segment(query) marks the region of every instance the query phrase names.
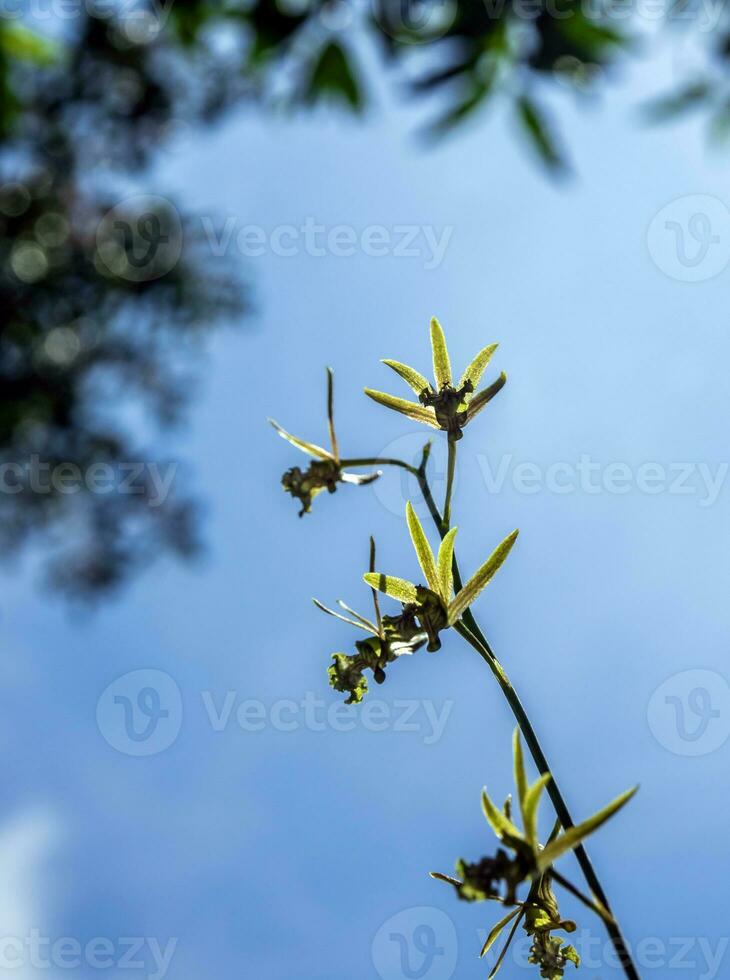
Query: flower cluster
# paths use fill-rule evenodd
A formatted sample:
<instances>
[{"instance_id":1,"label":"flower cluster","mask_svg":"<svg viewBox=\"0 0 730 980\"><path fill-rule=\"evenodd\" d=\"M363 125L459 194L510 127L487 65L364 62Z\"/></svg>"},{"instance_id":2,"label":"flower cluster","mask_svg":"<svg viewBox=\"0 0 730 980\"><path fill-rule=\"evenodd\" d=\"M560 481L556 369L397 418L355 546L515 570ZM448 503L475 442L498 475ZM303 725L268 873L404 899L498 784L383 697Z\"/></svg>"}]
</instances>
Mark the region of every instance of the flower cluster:
<instances>
[{"instance_id":1,"label":"flower cluster","mask_svg":"<svg viewBox=\"0 0 730 980\"><path fill-rule=\"evenodd\" d=\"M346 703L359 703L367 692L368 683L363 670L370 669L377 684L385 681L385 667L403 655L410 655L427 643L427 651L434 652L441 648L440 632L453 625L487 585L506 558L517 536L516 530L504 540L458 594L453 596L453 556L456 527L444 536L435 558L413 505L408 501L406 508L406 518L411 537L427 586L416 585L406 580L375 572L375 548L371 538L370 571L364 575L364 581L372 588L375 611L374 622L359 614L339 600L338 604L350 616L345 616L314 600L319 609L370 634L369 639L356 641L356 655L335 653L329 670L330 684L335 690L350 693ZM378 590L401 602L401 612L393 616L381 616L377 596Z\"/></svg>"},{"instance_id":2,"label":"flower cluster","mask_svg":"<svg viewBox=\"0 0 730 980\"><path fill-rule=\"evenodd\" d=\"M334 494L338 483L365 485L377 479L381 474L377 472L362 475L345 472L342 466L334 424L333 397L333 372L327 368L327 396L328 422L331 451L297 437L284 430L274 419L269 419L270 423L283 438L314 459L305 471L296 465L285 472L281 481L283 489L303 504L298 516L310 512L312 503L315 497L324 490Z\"/></svg>"},{"instance_id":3,"label":"flower cluster","mask_svg":"<svg viewBox=\"0 0 730 980\"><path fill-rule=\"evenodd\" d=\"M437 651L441 645L439 633L455 624L488 584L506 559L518 535L518 530L514 531L501 542L487 560L457 594L453 596L453 556L457 528L450 529L442 539L435 557L420 521L412 505L409 501L406 506L406 518L412 542L427 586L416 585L407 580L371 571L364 576L366 583L391 597L413 606L420 623L428 635L428 651Z\"/></svg>"},{"instance_id":4,"label":"flower cluster","mask_svg":"<svg viewBox=\"0 0 730 980\"><path fill-rule=\"evenodd\" d=\"M554 869L554 864L561 856L571 851L625 805L636 792L635 788L623 794L589 819L562 832L559 821L544 846L538 840L538 809L542 795L551 778L549 773L542 775L531 786L527 782L519 730L515 730L513 742L515 782L523 827L520 831L513 821L509 796L501 810L494 804L484 789L482 796L482 804L485 817L502 845L493 857L484 857L474 864L460 860L456 866L457 877L432 872L432 876L453 886L461 900L472 901L492 900L513 908L492 929L479 955L484 956L492 947L508 924L512 923L511 931L490 975L490 980L497 972L520 923L531 940L530 961L540 967L540 976L548 980L561 980L567 963L580 964L576 950L553 932L559 930L569 933L575 931L575 923L561 917L553 887L554 882L561 884L606 921L612 922L610 913L595 900L583 895ZM530 887L524 900L518 900L518 890L523 884Z\"/></svg>"},{"instance_id":5,"label":"flower cluster","mask_svg":"<svg viewBox=\"0 0 730 980\"><path fill-rule=\"evenodd\" d=\"M405 606L400 616L383 616L381 622L381 631L368 639L354 642L358 654L351 656L338 652L333 655L334 663L328 669L331 686L337 691L350 693L345 703L360 703L368 690L368 683L363 673L366 668L371 670L376 683L381 684L386 679L385 667L401 656L412 654L425 644L426 636L416 621L413 610Z\"/></svg>"},{"instance_id":6,"label":"flower cluster","mask_svg":"<svg viewBox=\"0 0 730 980\"><path fill-rule=\"evenodd\" d=\"M413 605L404 605L400 614L395 616L381 616L377 593L373 588L374 621L361 615L338 599L338 605L350 615L346 616L329 608L314 598L314 603L320 610L369 634L368 639L355 641L356 654L352 656L341 653L332 654L334 662L328 669L330 684L335 690L349 694L346 704L360 703L368 690L368 682L364 675L364 669L370 669L377 684L382 684L386 678L385 667L401 656L412 654L426 643L427 636L416 619ZM370 567L375 568L375 541L370 537Z\"/></svg>"},{"instance_id":7,"label":"flower cluster","mask_svg":"<svg viewBox=\"0 0 730 980\"><path fill-rule=\"evenodd\" d=\"M434 317L431 321L431 342L435 385L431 384L428 379L411 367L391 359L384 359L383 363L392 368L412 389L418 397L419 404L368 388L364 392L376 402L432 427L446 431L451 440L462 439L462 428L475 417L492 399L506 383L506 376L503 372L496 381L476 395L474 393L482 375L498 346L493 344L481 349L464 372L455 386L452 380L452 373L449 355L442 327Z\"/></svg>"}]
</instances>

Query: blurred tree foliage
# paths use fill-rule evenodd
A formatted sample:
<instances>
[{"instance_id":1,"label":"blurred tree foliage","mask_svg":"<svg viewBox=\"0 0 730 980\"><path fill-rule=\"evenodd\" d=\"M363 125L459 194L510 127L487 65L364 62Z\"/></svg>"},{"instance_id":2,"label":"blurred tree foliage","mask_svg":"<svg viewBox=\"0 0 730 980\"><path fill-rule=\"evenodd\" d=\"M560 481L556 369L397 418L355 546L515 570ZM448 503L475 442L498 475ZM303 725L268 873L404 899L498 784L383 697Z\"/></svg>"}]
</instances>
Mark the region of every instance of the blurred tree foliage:
<instances>
[{"instance_id":1,"label":"blurred tree foliage","mask_svg":"<svg viewBox=\"0 0 730 980\"><path fill-rule=\"evenodd\" d=\"M0 548L5 555L35 540L48 557L51 581L71 593L94 596L119 584L135 569L168 548L188 554L195 546L195 506L176 489L163 504L149 505L153 489L143 477L132 493L65 492L54 485L39 493L31 461L75 464L83 474L96 462L113 467L146 459L131 433L132 408L151 404L161 422L173 421L189 386L184 367L199 331L245 309L244 295L232 269L215 261L184 215L163 198L130 196L128 180L141 174L160 144L174 138L181 126L207 124L241 100L254 100L272 110L332 101L357 112L367 104L370 88L364 79L378 55L401 90L433 107L427 131L433 137L447 133L498 94L512 106L516 120L549 170L564 169L564 156L543 103L553 88L588 92L605 81L612 66L634 46L628 32L637 12L624 0L229 0L0 0L0 383L4 392L0 412ZM655 103L651 115L661 119L698 105L712 106L715 132L727 130L730 111L714 76L690 78L687 88ZM718 64L726 62L730 48L726 19L719 14L711 38ZM692 24L697 11L688 0L669 0L668 19L678 12Z\"/></svg>"},{"instance_id":2,"label":"blurred tree foliage","mask_svg":"<svg viewBox=\"0 0 730 980\"><path fill-rule=\"evenodd\" d=\"M176 419L191 383L186 368L199 349L198 333L243 308L242 290L230 268L215 259L190 222L167 199L133 194L121 180L140 171L179 120L207 115L213 107L207 92L234 94L236 83L227 84L196 55L199 86L185 64L192 55L177 56L181 41L145 37L150 22L137 10L126 31L124 19L97 16L80 6L73 17L55 16L56 38L41 34L30 21L0 20L2 131L0 210L0 553L9 557L28 544L43 556L52 585L86 599L117 587L142 565L170 550L187 556L197 548L196 507L176 481L163 498L151 479L149 463L159 463L139 439L151 437L149 418L168 424Z\"/></svg>"}]
</instances>

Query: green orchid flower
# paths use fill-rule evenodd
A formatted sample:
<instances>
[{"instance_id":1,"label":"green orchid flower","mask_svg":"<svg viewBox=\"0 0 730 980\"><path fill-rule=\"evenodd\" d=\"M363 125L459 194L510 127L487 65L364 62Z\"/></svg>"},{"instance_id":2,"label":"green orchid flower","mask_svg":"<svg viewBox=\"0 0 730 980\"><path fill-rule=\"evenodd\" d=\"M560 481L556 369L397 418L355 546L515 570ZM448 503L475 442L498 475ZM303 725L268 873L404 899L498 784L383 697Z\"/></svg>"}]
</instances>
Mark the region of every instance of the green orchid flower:
<instances>
[{"instance_id":1,"label":"green orchid flower","mask_svg":"<svg viewBox=\"0 0 730 980\"><path fill-rule=\"evenodd\" d=\"M609 924L613 922L611 915L596 899L585 896L554 868L554 863L597 830L632 798L638 787L627 791L586 821L563 831L558 820L544 847L538 840L538 810L542 795L551 778L549 773L542 775L530 786L527 779L519 730L513 736L514 776L523 829L518 828L512 819L510 796L500 810L483 790L482 805L486 819L497 837L507 850L499 848L494 857L485 857L473 864L460 860L456 866L457 878L432 871L431 876L454 887L459 898L466 901L492 900L514 908L496 924L489 934L480 955L484 956L490 950L505 928L513 923L507 940L489 976L489 980L495 976L520 923L532 939L529 960L540 967L540 976L549 980L560 980L568 963L579 966L578 952L561 937L551 935L556 930L575 932L576 923L561 918L552 885L558 883ZM529 884L529 891L523 902L517 899L517 889L525 883Z\"/></svg>"},{"instance_id":2,"label":"green orchid flower","mask_svg":"<svg viewBox=\"0 0 730 980\"><path fill-rule=\"evenodd\" d=\"M417 514L409 500L406 506L406 520L419 563L426 580L427 586L416 585L403 579L371 571L364 575L367 585L416 608L415 613L429 639L428 652L440 650L439 632L455 624L491 580L506 559L519 533L516 529L501 542L487 560L457 594L453 597L453 554L457 528L450 529L441 542L435 558Z\"/></svg>"},{"instance_id":3,"label":"green orchid flower","mask_svg":"<svg viewBox=\"0 0 730 980\"><path fill-rule=\"evenodd\" d=\"M474 394L482 375L498 346L494 343L482 349L465 370L455 387L453 383L451 366L443 329L437 319L433 317L430 327L435 385L431 384L424 376L414 369L395 360L386 359L382 362L399 374L418 396L419 404L368 388L364 391L371 399L410 418L441 430L447 431L451 440L462 439L462 428L476 416L506 384L506 376L504 372L488 387Z\"/></svg>"},{"instance_id":4,"label":"green orchid flower","mask_svg":"<svg viewBox=\"0 0 730 980\"><path fill-rule=\"evenodd\" d=\"M368 639L354 642L357 652L353 657L342 653L333 654L334 663L328 669L330 684L337 691L350 693L346 704L360 703L368 690L368 682L363 673L365 669L370 669L377 684L382 684L386 678L385 667L403 655L411 655L426 643L427 635L416 620L414 606L406 604L398 616L381 615L377 592L373 588L374 621L362 616L339 599L337 604L350 616L345 616L326 606L316 599L312 599L318 609L369 634ZM375 541L370 538L370 568L375 568Z\"/></svg>"},{"instance_id":5,"label":"green orchid flower","mask_svg":"<svg viewBox=\"0 0 730 980\"><path fill-rule=\"evenodd\" d=\"M357 485L369 484L380 477L380 471L362 475L346 472L342 469L341 460L334 424L333 393L333 371L327 367L327 412L331 451L296 437L285 430L273 419L268 420L281 437L300 450L314 459L305 471L296 465L285 472L281 480L284 490L300 501L302 505L299 516L310 512L312 503L315 497L324 490L334 494L338 483Z\"/></svg>"}]
</instances>

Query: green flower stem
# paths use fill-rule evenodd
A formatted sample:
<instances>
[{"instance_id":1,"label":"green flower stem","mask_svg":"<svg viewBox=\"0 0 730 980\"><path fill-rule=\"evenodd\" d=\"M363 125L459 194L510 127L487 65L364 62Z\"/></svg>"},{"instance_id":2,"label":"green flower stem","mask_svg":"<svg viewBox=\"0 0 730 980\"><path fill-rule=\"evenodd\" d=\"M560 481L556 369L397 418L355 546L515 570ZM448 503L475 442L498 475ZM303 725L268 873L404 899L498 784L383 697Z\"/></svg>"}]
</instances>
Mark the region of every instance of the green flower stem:
<instances>
[{"instance_id":1,"label":"green flower stem","mask_svg":"<svg viewBox=\"0 0 730 980\"><path fill-rule=\"evenodd\" d=\"M441 531L441 537L450 529L451 523L451 505L456 462L457 446L455 439L449 438L448 443L447 485L446 490Z\"/></svg>"},{"instance_id":2,"label":"green flower stem","mask_svg":"<svg viewBox=\"0 0 730 980\"><path fill-rule=\"evenodd\" d=\"M504 669L495 656L488 644L482 643L463 623L458 623L453 627L483 658L494 674L517 721L536 766L541 774L551 773L552 777L546 788L562 826L566 830L575 825L570 813L527 714ZM612 912L607 898L584 846L580 844L573 850L591 891L611 917L610 921L603 919L617 955L618 960L628 980L641 980L633 963L624 938Z\"/></svg>"},{"instance_id":3,"label":"green flower stem","mask_svg":"<svg viewBox=\"0 0 730 980\"><path fill-rule=\"evenodd\" d=\"M547 791L564 830L574 827L574 822L526 712L504 669L495 655L475 619L471 609L466 609L460 622L453 627L483 658L496 678L517 721L536 766L541 774L551 773L552 778L547 786ZM619 926L612 914L610 905L584 846L579 843L574 852L587 883L594 896L611 916L611 921L604 921L619 961L628 980L640 980ZM448 527L433 498L426 474L431 445L429 441L424 447L421 463L418 468L398 459L372 457L342 461L341 466L393 465L404 469L416 477L426 504L441 538L445 537ZM463 587L455 552L453 562L454 587L457 593ZM447 503L450 503L449 481L447 479ZM452 464L451 442L449 448L449 469ZM455 464L455 448L452 458Z\"/></svg>"}]
</instances>

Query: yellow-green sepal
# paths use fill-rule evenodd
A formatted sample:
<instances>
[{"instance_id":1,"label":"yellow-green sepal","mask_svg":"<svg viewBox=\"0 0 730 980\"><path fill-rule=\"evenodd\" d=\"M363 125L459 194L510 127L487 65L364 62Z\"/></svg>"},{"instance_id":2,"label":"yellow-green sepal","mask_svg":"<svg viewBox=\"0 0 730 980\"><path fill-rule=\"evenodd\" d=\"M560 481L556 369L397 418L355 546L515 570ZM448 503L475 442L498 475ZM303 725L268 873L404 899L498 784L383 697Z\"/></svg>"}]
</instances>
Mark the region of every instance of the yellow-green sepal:
<instances>
[{"instance_id":1,"label":"yellow-green sepal","mask_svg":"<svg viewBox=\"0 0 730 980\"><path fill-rule=\"evenodd\" d=\"M332 453L317 445L298 438L285 430L273 419L268 419L270 423L280 436L303 452L313 457L334 462L335 458Z\"/></svg>"},{"instance_id":2,"label":"yellow-green sepal","mask_svg":"<svg viewBox=\"0 0 730 980\"><path fill-rule=\"evenodd\" d=\"M434 377L438 391L445 385L452 385L452 374L450 361L444 333L438 319L434 317L430 323L430 333L432 350Z\"/></svg>"},{"instance_id":3,"label":"yellow-green sepal","mask_svg":"<svg viewBox=\"0 0 730 980\"><path fill-rule=\"evenodd\" d=\"M487 346L480 350L465 370L462 375L456 388L462 388L468 381L475 391L483 373L499 345L495 343Z\"/></svg>"},{"instance_id":4,"label":"yellow-green sepal","mask_svg":"<svg viewBox=\"0 0 730 980\"><path fill-rule=\"evenodd\" d=\"M436 594L440 594L440 582L433 553L420 521L410 501L406 505L406 518L412 542L422 570L429 588Z\"/></svg>"},{"instance_id":5,"label":"yellow-green sepal","mask_svg":"<svg viewBox=\"0 0 730 980\"><path fill-rule=\"evenodd\" d=\"M542 872L548 869L559 857L572 850L588 836L594 832L623 807L637 793L638 787L635 787L621 795L593 816L579 824L567 830L544 848L537 857L538 870Z\"/></svg>"},{"instance_id":6,"label":"yellow-green sepal","mask_svg":"<svg viewBox=\"0 0 730 980\"><path fill-rule=\"evenodd\" d=\"M400 413L414 420L438 429L440 428L433 409L389 394L366 388L364 393L373 400L384 406Z\"/></svg>"},{"instance_id":7,"label":"yellow-green sepal","mask_svg":"<svg viewBox=\"0 0 730 980\"><path fill-rule=\"evenodd\" d=\"M487 560L477 571L448 605L448 616L449 624L456 622L464 612L476 599L505 561L520 531L515 530L500 543Z\"/></svg>"},{"instance_id":8,"label":"yellow-green sepal","mask_svg":"<svg viewBox=\"0 0 730 980\"><path fill-rule=\"evenodd\" d=\"M426 390L431 388L429 381L419 372L405 364L391 359L383 359L382 363L388 366L398 374L412 389L419 397Z\"/></svg>"},{"instance_id":9,"label":"yellow-green sepal","mask_svg":"<svg viewBox=\"0 0 730 980\"><path fill-rule=\"evenodd\" d=\"M418 594L417 587L406 580L396 577L388 576L381 573L373 572L364 574L364 581L371 587L399 601L406 603L413 603L417 602Z\"/></svg>"}]
</instances>

